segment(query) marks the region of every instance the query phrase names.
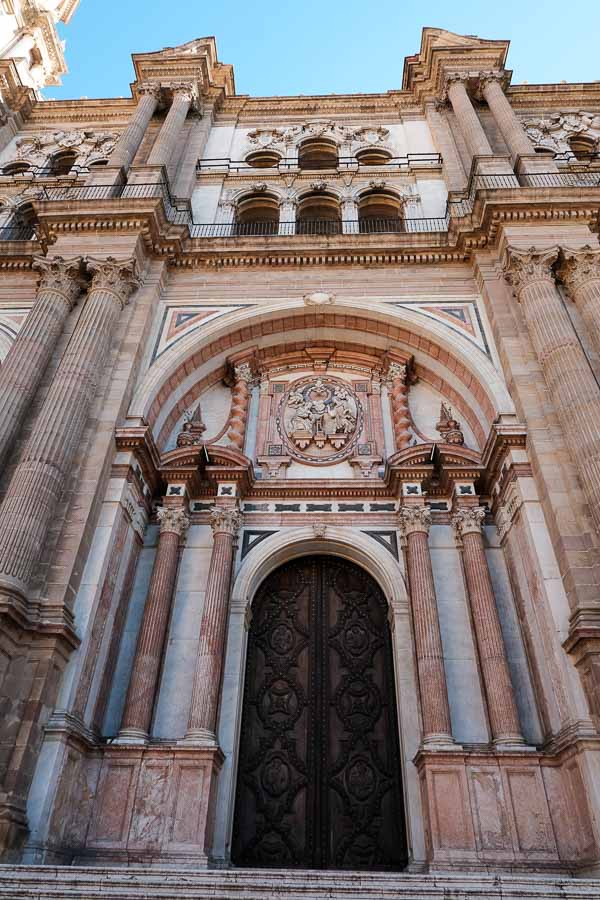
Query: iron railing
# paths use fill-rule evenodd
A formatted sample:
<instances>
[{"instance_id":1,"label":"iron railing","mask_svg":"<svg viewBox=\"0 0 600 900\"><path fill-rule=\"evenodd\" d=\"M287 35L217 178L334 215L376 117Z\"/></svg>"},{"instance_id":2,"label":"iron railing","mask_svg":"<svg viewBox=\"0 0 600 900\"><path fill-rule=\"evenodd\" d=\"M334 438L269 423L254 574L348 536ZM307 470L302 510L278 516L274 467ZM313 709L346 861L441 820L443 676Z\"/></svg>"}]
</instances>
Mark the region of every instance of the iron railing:
<instances>
[{"instance_id":1,"label":"iron railing","mask_svg":"<svg viewBox=\"0 0 600 900\"><path fill-rule=\"evenodd\" d=\"M196 167L197 173L229 174L250 173L259 174L264 170L286 172L292 169L297 170L312 171L338 169L342 170L371 169L380 168L406 170L411 168L428 167L439 167L443 163L440 154L409 154L404 156L391 158L375 165L362 163L355 157L339 157L336 162L330 165L313 163L299 166L298 160L280 159L276 165L264 167L253 166L244 160L233 160L229 158L218 158L198 160Z\"/></svg>"},{"instance_id":2,"label":"iron railing","mask_svg":"<svg viewBox=\"0 0 600 900\"><path fill-rule=\"evenodd\" d=\"M0 241L32 241L36 239L35 230L35 225L14 225L8 224L0 226Z\"/></svg>"},{"instance_id":3,"label":"iron railing","mask_svg":"<svg viewBox=\"0 0 600 900\"><path fill-rule=\"evenodd\" d=\"M447 231L447 220L443 217L435 218L420 218L397 220L376 220L367 224L356 220L310 220L274 222L232 223L190 223L190 234L192 238L218 238L296 236L328 236L360 234L371 234L434 233Z\"/></svg>"},{"instance_id":4,"label":"iron railing","mask_svg":"<svg viewBox=\"0 0 600 900\"><path fill-rule=\"evenodd\" d=\"M478 190L517 189L521 188L576 187L591 188L600 187L600 169L525 174L495 173L473 176L468 190L463 197L453 197L447 201L445 216L413 218L368 218L348 220L326 220L322 219L274 222L234 223L198 223L194 218L189 199L174 198L167 183L108 185L88 185L80 183L66 183L40 186L35 196L29 195L26 201L90 201L138 199L161 199L166 219L172 224L187 226L192 238L270 237L299 235L330 236L341 234L398 234L433 233L447 231L451 219L466 216L472 212L474 199ZM32 226L9 222L0 228L0 240L31 240L34 235Z\"/></svg>"}]
</instances>

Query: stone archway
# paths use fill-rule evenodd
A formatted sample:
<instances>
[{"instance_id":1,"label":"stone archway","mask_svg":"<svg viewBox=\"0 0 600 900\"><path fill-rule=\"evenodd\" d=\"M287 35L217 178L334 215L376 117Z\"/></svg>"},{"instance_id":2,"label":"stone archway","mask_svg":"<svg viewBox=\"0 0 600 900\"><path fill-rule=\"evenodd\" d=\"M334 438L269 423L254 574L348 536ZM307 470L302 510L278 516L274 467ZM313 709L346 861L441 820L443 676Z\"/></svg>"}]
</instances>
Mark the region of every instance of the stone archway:
<instances>
[{"instance_id":1,"label":"stone archway","mask_svg":"<svg viewBox=\"0 0 600 900\"><path fill-rule=\"evenodd\" d=\"M408 600L402 564L397 562L390 553L367 536L354 529L328 525L324 535L317 536L311 526L283 530L264 540L247 555L237 574L232 588L226 658L222 692L219 743L225 755L225 762L219 778L219 791L215 819L214 858L229 861L233 825L246 653L252 602L263 581L272 572L287 561L314 554L331 555L354 562L369 574L379 586L388 603L388 615L391 625L394 671L400 739L400 753L409 859L418 865L426 861L422 801L416 768L412 762L420 744L420 713Z\"/></svg>"},{"instance_id":2,"label":"stone archway","mask_svg":"<svg viewBox=\"0 0 600 900\"><path fill-rule=\"evenodd\" d=\"M253 603L249 635L238 767L232 858L237 865L257 867L402 870L407 859L392 646L387 601L375 580L356 564L336 556L317 554L291 560L271 573L259 589Z\"/></svg>"}]
</instances>

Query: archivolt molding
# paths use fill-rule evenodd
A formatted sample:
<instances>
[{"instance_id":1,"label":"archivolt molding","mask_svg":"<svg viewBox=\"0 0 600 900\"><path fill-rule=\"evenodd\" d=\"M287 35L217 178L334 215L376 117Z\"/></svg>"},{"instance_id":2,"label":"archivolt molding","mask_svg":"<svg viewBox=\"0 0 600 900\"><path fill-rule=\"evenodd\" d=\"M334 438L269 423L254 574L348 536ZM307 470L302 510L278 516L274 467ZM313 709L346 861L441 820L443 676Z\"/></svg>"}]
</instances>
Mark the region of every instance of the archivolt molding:
<instances>
[{"instance_id":1,"label":"archivolt molding","mask_svg":"<svg viewBox=\"0 0 600 900\"><path fill-rule=\"evenodd\" d=\"M156 438L173 408L195 382L203 378L245 343L257 343L262 334L272 343L278 334L285 333L287 340L294 341L294 330L301 332L305 341L325 340L324 327L341 340L349 334L352 343L356 343L356 332L360 332L363 342L386 349L407 347L426 368L448 371L448 381L462 382L461 393L470 398L469 404L480 413L488 429L498 413L514 413L514 406L501 376L485 354L460 335L434 320L425 319L418 312L406 307L399 308L387 303L374 303L367 311L358 299L338 301L333 312L329 306L306 309L301 297L292 302L288 300L248 309L241 309L208 322L206 326L191 333L165 352L147 372L137 390L128 415L148 421Z\"/></svg>"},{"instance_id":2,"label":"archivolt molding","mask_svg":"<svg viewBox=\"0 0 600 900\"><path fill-rule=\"evenodd\" d=\"M267 576L281 565L293 559L310 554L334 555L354 562L369 573L379 585L387 600L391 610L398 612L408 610L408 596L401 567L387 550L358 530L327 525L323 534L316 534L312 526L285 529L265 539L249 551L240 568L234 583L231 596L231 609L250 610L255 593Z\"/></svg>"}]
</instances>

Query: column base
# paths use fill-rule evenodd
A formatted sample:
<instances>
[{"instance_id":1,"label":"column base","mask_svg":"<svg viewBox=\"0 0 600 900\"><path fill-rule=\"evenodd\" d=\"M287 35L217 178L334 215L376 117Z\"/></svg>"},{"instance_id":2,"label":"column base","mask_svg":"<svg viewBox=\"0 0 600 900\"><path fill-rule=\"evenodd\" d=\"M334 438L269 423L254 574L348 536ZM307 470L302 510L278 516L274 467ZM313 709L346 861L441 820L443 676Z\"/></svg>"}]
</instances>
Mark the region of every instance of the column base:
<instances>
[{"instance_id":1,"label":"column base","mask_svg":"<svg viewBox=\"0 0 600 900\"><path fill-rule=\"evenodd\" d=\"M112 743L116 745L125 745L146 746L149 742L149 734L141 729L131 728L125 728L120 731Z\"/></svg>"},{"instance_id":2,"label":"column base","mask_svg":"<svg viewBox=\"0 0 600 900\"><path fill-rule=\"evenodd\" d=\"M527 743L522 736L514 735L510 735L505 737L499 738L493 741L492 745L495 751L502 752L536 752L536 748Z\"/></svg>"},{"instance_id":3,"label":"column base","mask_svg":"<svg viewBox=\"0 0 600 900\"><path fill-rule=\"evenodd\" d=\"M451 735L441 733L439 734L432 734L424 738L421 744L421 749L425 751L437 750L448 751L462 751L463 749L462 745L458 744Z\"/></svg>"},{"instance_id":4,"label":"column base","mask_svg":"<svg viewBox=\"0 0 600 900\"><path fill-rule=\"evenodd\" d=\"M185 734L184 738L178 741L178 745L185 746L203 747L211 749L219 748L219 746L216 734L208 729L200 728L190 730Z\"/></svg>"}]
</instances>

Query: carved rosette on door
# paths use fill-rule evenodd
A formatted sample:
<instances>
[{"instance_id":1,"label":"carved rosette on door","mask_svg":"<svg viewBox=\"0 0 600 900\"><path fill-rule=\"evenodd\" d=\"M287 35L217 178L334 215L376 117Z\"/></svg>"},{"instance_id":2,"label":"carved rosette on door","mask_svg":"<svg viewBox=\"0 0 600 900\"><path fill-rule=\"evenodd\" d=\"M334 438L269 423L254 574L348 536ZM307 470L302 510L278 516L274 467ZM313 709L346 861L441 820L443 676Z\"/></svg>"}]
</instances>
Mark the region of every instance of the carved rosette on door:
<instances>
[{"instance_id":1,"label":"carved rosette on door","mask_svg":"<svg viewBox=\"0 0 600 900\"><path fill-rule=\"evenodd\" d=\"M385 597L371 578L354 564L335 558L316 556L288 563L269 576L255 599L249 639L232 854L235 863L246 866L400 870L407 861L391 642Z\"/></svg>"}]
</instances>

